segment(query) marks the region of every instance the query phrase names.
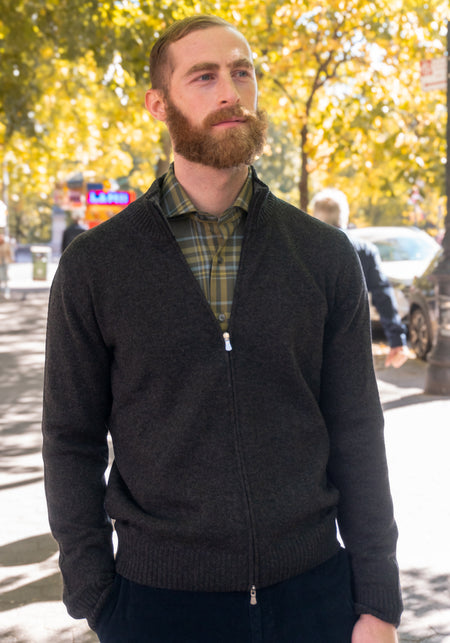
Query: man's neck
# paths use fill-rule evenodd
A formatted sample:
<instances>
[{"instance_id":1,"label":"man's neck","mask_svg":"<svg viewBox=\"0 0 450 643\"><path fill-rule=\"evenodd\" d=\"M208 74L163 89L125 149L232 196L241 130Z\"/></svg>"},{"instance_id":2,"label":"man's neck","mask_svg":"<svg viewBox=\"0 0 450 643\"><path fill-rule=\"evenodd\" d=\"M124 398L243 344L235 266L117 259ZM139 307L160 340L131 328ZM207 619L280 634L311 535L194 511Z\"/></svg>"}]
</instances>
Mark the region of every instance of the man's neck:
<instances>
[{"instance_id":1,"label":"man's neck","mask_svg":"<svg viewBox=\"0 0 450 643\"><path fill-rule=\"evenodd\" d=\"M175 155L174 162L174 171L177 179L187 193L195 207L200 211L219 217L233 204L248 176L248 169L246 165L221 170L188 161L182 157Z\"/></svg>"}]
</instances>

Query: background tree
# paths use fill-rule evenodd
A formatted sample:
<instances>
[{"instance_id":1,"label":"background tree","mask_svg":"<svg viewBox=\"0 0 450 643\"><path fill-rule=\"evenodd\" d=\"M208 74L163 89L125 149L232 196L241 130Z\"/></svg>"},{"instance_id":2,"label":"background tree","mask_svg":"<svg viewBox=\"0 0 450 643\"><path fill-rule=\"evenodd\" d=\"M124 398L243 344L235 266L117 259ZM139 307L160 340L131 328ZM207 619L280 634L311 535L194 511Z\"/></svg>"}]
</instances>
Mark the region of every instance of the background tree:
<instances>
[{"instance_id":1,"label":"background tree","mask_svg":"<svg viewBox=\"0 0 450 643\"><path fill-rule=\"evenodd\" d=\"M258 170L280 196L296 202L306 209L313 192L328 184L342 188L349 195L353 219L361 224L412 222L411 188L418 185L427 220L417 222L437 224L444 197L445 129L446 111L444 92L422 93L419 78L420 59L444 54L447 0L431 0L422 6L411 0L366 2L362 0L330 0L325 4L309 0L272 1L241 0L214 2L125 0L112 3L91 0L49 0L43 5L37 0L5 1L0 21L0 157L11 184L3 187L10 200L11 222L21 240L48 239L53 185L78 171L88 180L115 179L122 185L142 192L167 165L171 154L165 129L148 117L143 106L143 96L148 84L148 55L152 40L174 19L201 12L218 14L236 24L247 35L255 55L262 104L272 117L265 154L257 163Z\"/></svg>"}]
</instances>

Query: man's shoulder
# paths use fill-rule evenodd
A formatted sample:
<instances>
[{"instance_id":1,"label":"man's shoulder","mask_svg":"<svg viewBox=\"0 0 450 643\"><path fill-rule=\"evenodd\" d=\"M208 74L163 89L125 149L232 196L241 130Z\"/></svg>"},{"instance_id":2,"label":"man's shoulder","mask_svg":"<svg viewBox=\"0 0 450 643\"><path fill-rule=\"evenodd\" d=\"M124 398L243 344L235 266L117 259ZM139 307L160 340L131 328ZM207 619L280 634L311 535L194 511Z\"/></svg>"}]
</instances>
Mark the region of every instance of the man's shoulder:
<instances>
[{"instance_id":1,"label":"man's shoulder","mask_svg":"<svg viewBox=\"0 0 450 643\"><path fill-rule=\"evenodd\" d=\"M278 225L286 226L309 239L320 239L328 242L346 245L350 245L344 232L336 228L321 221L295 205L277 196L270 191L266 203L266 207L271 217L276 219Z\"/></svg>"},{"instance_id":2,"label":"man's shoulder","mask_svg":"<svg viewBox=\"0 0 450 643\"><path fill-rule=\"evenodd\" d=\"M64 253L64 262L70 264L76 264L78 260L91 263L111 255L116 256L133 251L139 239L146 235L151 229L153 225L152 221L154 212L149 196L150 190L131 203L123 210L109 219L90 229L86 230L81 234L77 234Z\"/></svg>"}]
</instances>

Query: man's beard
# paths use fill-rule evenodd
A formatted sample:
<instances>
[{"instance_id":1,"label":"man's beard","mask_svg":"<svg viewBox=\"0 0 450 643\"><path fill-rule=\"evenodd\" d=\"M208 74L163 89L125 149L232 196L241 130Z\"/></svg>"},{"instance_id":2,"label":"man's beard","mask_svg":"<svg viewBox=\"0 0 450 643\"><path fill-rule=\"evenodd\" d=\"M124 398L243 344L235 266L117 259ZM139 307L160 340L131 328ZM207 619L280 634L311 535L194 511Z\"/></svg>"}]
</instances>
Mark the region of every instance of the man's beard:
<instances>
[{"instance_id":1,"label":"man's beard","mask_svg":"<svg viewBox=\"0 0 450 643\"><path fill-rule=\"evenodd\" d=\"M168 95L166 98L166 121L172 140L174 151L190 161L219 169L236 167L242 164L249 165L254 161L255 157L262 153L265 141L265 135L267 128L267 117L264 111L251 112L237 105L218 110L206 117L201 126L194 126L174 104ZM240 124L217 132L213 132L213 125L227 121L233 118L240 118L245 119L245 124Z\"/></svg>"}]
</instances>

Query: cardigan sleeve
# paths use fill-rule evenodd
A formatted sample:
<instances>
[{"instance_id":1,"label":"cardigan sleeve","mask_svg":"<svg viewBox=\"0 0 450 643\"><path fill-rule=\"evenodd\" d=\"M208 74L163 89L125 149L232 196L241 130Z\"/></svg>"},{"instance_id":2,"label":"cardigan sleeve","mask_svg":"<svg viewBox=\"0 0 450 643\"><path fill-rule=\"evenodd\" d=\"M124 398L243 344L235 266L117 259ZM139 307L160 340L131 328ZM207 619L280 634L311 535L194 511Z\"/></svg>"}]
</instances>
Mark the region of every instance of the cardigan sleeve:
<instances>
[{"instance_id":1,"label":"cardigan sleeve","mask_svg":"<svg viewBox=\"0 0 450 643\"><path fill-rule=\"evenodd\" d=\"M359 262L351 255L338 275L325 333L321 390L321 406L328 428L330 439L329 478L339 491L338 526L351 560L356 609L358 613L368 613L398 626L402 609L396 553L397 530L393 514L384 441L383 418L373 364L367 294Z\"/></svg>"},{"instance_id":2,"label":"cardigan sleeve","mask_svg":"<svg viewBox=\"0 0 450 643\"><path fill-rule=\"evenodd\" d=\"M69 613L75 618L86 618L92 627L113 585L115 568L112 543L112 527L104 508L105 474L108 462L107 425L110 408L110 355L98 327L87 281L83 277L83 266L77 265L76 257L69 251L62 258L53 283L50 296L47 332L43 419L43 452L46 492L50 525L60 549L60 563L64 584L63 598Z\"/></svg>"}]
</instances>

